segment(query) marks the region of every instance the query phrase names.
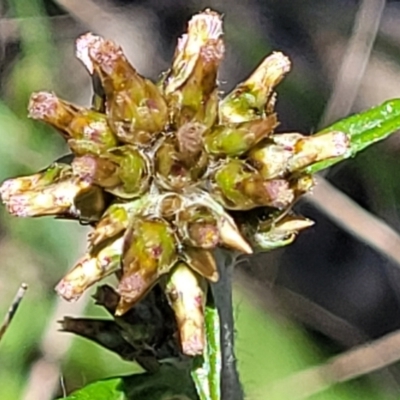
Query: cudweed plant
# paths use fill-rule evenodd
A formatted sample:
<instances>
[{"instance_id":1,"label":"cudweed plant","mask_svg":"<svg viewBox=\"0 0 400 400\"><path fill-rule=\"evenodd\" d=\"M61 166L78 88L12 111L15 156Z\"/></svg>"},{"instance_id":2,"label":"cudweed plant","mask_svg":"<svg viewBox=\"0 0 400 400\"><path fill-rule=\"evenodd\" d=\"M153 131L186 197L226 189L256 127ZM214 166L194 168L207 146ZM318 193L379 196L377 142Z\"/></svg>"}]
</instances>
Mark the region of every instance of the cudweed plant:
<instances>
[{"instance_id":1,"label":"cudweed plant","mask_svg":"<svg viewBox=\"0 0 400 400\"><path fill-rule=\"evenodd\" d=\"M224 53L222 17L209 9L191 18L187 32L179 39L171 67L156 84L142 77L129 62L118 44L89 33L77 39L76 54L91 75L94 91L91 108L84 108L60 99L51 92L33 93L29 105L29 116L51 125L61 133L72 151L37 174L5 180L0 189L2 200L10 213L18 217L54 216L91 225L87 252L57 285L56 292L67 300L76 300L91 286L113 273L119 281L116 288L106 285L98 287L94 299L112 315L110 320L65 318L61 323L63 330L83 336L117 353L124 359L138 362L147 372L129 377L112 379L92 384L71 395L69 399L177 399L226 400L243 398L234 363L230 271L238 255L270 250L290 244L301 230L308 228L314 222L291 212L292 205L314 186L313 174L351 156L400 128L400 100L392 100L371 110L339 122L312 136L295 133L274 133L279 119L274 110L276 99L275 88L290 70L290 60L279 51L268 56L247 79L223 97L219 91L217 75Z\"/></svg>"}]
</instances>

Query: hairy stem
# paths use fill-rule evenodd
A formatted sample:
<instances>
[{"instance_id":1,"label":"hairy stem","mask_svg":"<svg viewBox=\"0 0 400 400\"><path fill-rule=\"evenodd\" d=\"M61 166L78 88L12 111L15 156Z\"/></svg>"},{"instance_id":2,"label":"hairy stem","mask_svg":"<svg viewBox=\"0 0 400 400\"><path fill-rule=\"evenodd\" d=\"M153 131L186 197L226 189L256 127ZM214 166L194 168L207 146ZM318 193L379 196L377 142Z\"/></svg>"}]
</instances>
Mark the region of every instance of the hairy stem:
<instances>
[{"instance_id":1,"label":"hairy stem","mask_svg":"<svg viewBox=\"0 0 400 400\"><path fill-rule=\"evenodd\" d=\"M235 335L232 296L232 284L233 270L236 259L236 255L230 251L219 249L215 252L215 257L217 262L220 278L217 283L211 285L211 289L220 320L222 362L221 381L221 399L226 400L243 400L244 396L237 369L236 363L236 359L234 351L234 337Z\"/></svg>"}]
</instances>

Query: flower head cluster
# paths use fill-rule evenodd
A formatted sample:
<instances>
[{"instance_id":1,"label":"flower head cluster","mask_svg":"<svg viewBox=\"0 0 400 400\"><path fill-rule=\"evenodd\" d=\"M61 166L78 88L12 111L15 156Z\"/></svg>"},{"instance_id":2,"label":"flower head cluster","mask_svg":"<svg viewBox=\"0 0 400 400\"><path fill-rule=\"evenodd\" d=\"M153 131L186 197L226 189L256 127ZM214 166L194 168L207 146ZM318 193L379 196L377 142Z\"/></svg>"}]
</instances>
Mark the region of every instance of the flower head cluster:
<instances>
[{"instance_id":1,"label":"flower head cluster","mask_svg":"<svg viewBox=\"0 0 400 400\"><path fill-rule=\"evenodd\" d=\"M203 312L208 281L219 280L212 250L219 246L250 255L254 249L268 250L291 242L298 231L313 223L288 211L298 197L311 189L314 179L302 171L315 162L346 154L349 144L347 136L339 131L311 137L296 133L274 133L278 120L274 108L276 97L274 89L290 69L289 59L278 51L267 57L247 79L222 98L218 89L217 72L224 54L222 23L220 15L208 10L193 17L188 26L188 32L179 39L171 68L157 84L141 76L127 60L121 48L114 43L89 33L77 39L77 56L84 64L93 79L94 94L91 108L83 108L69 103L48 92L39 92L32 95L29 106L29 116L54 126L64 137L72 152L37 174L6 180L1 187L1 196L10 213L19 216L55 215L92 224L87 252L57 286L58 294L69 300L76 299L91 285L114 272L117 276L119 300L115 310L116 315L123 315L159 283L164 290L177 319L183 352L190 355L201 353L204 345ZM262 218L252 210L261 210Z\"/></svg>"}]
</instances>

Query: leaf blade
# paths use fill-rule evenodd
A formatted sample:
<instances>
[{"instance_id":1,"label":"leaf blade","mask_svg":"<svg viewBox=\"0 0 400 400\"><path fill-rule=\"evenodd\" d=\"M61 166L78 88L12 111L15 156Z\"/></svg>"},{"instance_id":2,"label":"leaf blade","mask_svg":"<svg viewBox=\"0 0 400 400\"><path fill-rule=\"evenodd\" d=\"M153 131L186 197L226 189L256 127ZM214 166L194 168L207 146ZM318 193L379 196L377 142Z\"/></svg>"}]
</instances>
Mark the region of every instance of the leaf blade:
<instances>
[{"instance_id":1,"label":"leaf blade","mask_svg":"<svg viewBox=\"0 0 400 400\"><path fill-rule=\"evenodd\" d=\"M220 330L218 310L212 305L207 305L206 308L205 313L206 335L207 345L203 355L198 357L194 361L194 366L191 374L199 396L200 400L220 400L221 364Z\"/></svg>"},{"instance_id":2,"label":"leaf blade","mask_svg":"<svg viewBox=\"0 0 400 400\"><path fill-rule=\"evenodd\" d=\"M122 389L123 385L123 378L113 378L94 382L77 391L62 400L88 400L92 399L105 400L128 400L124 393Z\"/></svg>"},{"instance_id":3,"label":"leaf blade","mask_svg":"<svg viewBox=\"0 0 400 400\"><path fill-rule=\"evenodd\" d=\"M161 366L158 372L154 373L145 373L107 379L94 382L72 393L67 397L61 400L128 400L163 400L180 396L179 398L183 400L198 400L194 387L187 370L166 364Z\"/></svg>"},{"instance_id":4,"label":"leaf blade","mask_svg":"<svg viewBox=\"0 0 400 400\"><path fill-rule=\"evenodd\" d=\"M317 135L331 131L341 131L347 134L350 139L350 149L345 155L328 160L318 162L304 169L307 174L313 174L330 167L339 162L354 156L359 152L363 150L367 147L377 142L385 139L396 131L400 129L400 99L392 99L378 106L372 108L339 121L315 134Z\"/></svg>"}]
</instances>

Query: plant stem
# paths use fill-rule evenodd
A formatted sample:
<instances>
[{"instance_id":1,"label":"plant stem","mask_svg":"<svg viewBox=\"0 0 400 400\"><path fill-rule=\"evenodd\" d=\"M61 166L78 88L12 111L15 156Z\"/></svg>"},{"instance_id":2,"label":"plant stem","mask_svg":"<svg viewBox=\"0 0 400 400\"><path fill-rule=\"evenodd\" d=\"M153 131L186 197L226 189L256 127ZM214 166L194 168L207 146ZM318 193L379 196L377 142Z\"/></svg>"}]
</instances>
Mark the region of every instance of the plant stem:
<instances>
[{"instance_id":1,"label":"plant stem","mask_svg":"<svg viewBox=\"0 0 400 400\"><path fill-rule=\"evenodd\" d=\"M236 359L234 351L234 337L235 335L232 296L232 284L233 270L236 260L236 254L231 251L220 249L215 250L215 258L217 263L220 276L219 281L211 285L211 288L215 304L218 311L220 322L222 363L221 378L221 399L226 400L243 400L244 396L236 365Z\"/></svg>"}]
</instances>

